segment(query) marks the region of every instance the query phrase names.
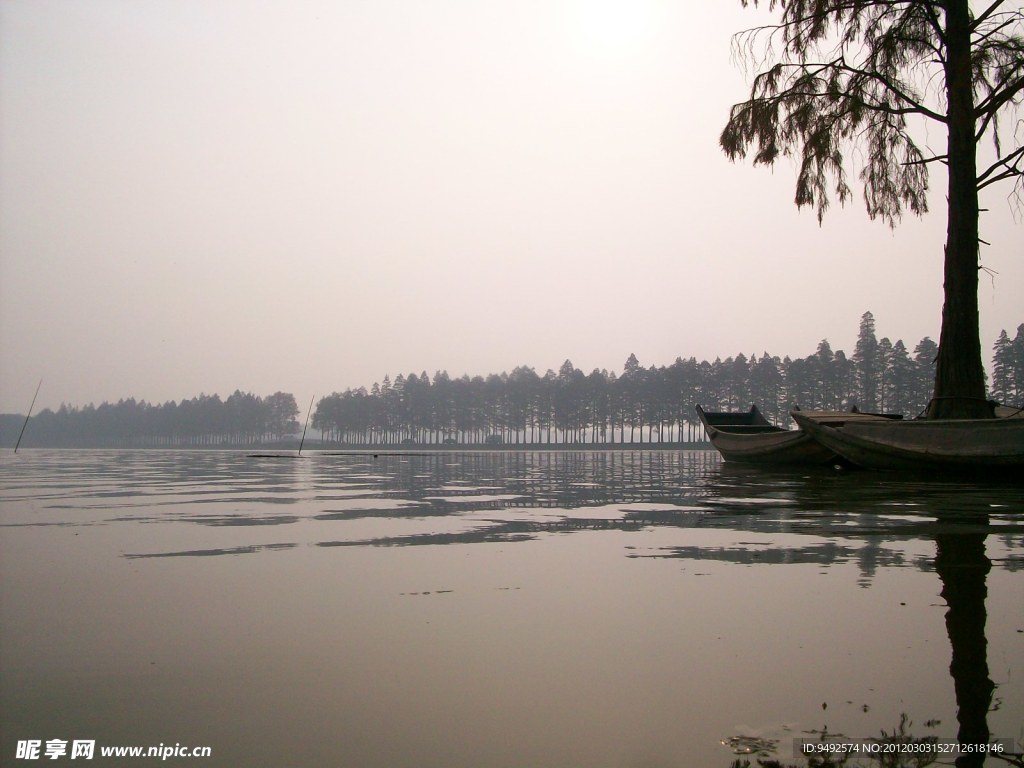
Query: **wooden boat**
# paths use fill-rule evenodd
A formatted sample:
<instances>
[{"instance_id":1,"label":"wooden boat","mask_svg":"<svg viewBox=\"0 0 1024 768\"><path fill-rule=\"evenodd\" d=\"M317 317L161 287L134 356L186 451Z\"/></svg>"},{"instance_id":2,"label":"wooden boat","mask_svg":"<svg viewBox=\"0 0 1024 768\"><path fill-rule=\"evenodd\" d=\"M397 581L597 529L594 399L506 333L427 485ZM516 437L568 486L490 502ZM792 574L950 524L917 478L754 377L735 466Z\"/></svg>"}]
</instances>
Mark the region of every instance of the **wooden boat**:
<instances>
[{"instance_id":1,"label":"wooden boat","mask_svg":"<svg viewBox=\"0 0 1024 768\"><path fill-rule=\"evenodd\" d=\"M808 412L795 411L791 414L802 430L821 444L855 465L871 469L933 470L986 470L1024 467L1024 418L1007 417L990 419L881 421L877 420L850 421L840 425L830 424Z\"/></svg>"},{"instance_id":2,"label":"wooden boat","mask_svg":"<svg viewBox=\"0 0 1024 768\"><path fill-rule=\"evenodd\" d=\"M1020 418L1024 419L1024 408L1017 408L1009 406L999 405L994 406L995 417L1000 418Z\"/></svg>"},{"instance_id":3,"label":"wooden boat","mask_svg":"<svg viewBox=\"0 0 1024 768\"><path fill-rule=\"evenodd\" d=\"M825 464L838 460L837 452L818 442L810 435L802 430L789 430L771 424L753 404L747 412L720 412L706 411L699 405L696 410L710 441L726 461L779 465L804 464ZM822 422L839 426L851 420L885 420L897 417L843 411L808 411L800 413L812 414Z\"/></svg>"}]
</instances>

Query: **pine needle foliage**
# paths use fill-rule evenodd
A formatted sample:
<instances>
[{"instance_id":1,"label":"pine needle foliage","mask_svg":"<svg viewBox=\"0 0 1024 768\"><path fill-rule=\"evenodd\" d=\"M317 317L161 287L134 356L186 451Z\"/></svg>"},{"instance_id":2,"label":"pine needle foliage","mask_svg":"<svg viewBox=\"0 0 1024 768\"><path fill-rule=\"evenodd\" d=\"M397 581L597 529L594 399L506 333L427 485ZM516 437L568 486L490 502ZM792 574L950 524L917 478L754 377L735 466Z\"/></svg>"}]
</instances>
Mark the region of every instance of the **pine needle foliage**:
<instances>
[{"instance_id":1,"label":"pine needle foliage","mask_svg":"<svg viewBox=\"0 0 1024 768\"><path fill-rule=\"evenodd\" d=\"M778 24L750 29L734 37L735 54L752 65L776 61L754 77L749 99L733 106L719 143L730 160L752 157L754 165L773 165L781 156L797 161L796 205L814 207L821 222L833 198L842 204L852 198L848 166L852 156L863 158L859 174L868 215L894 226L905 210L920 215L927 212L928 164L948 161L948 153L936 153L919 145L922 121L949 125L945 67L948 60L945 3L872 0L740 0L744 6L766 5L783 16ZM996 158L977 178L978 189L1012 178L1019 192L1024 181L1024 125L1021 120L1000 121L1005 112L1013 118L1024 96L1024 9L997 0L970 21L977 139L989 138Z\"/></svg>"},{"instance_id":2,"label":"pine needle foliage","mask_svg":"<svg viewBox=\"0 0 1024 768\"><path fill-rule=\"evenodd\" d=\"M812 207L820 222L834 200L843 205L853 197L851 174L858 176L869 216L894 227L906 211L922 216L928 209L929 169L937 162L947 167L947 239L944 254L944 307L931 418L972 418L992 414L985 403L977 301L979 258L979 192L1008 180L1019 207L1024 191L1024 2L985 0L976 6L968 0L740 0L743 6L765 7L779 16L778 22L744 31L734 37L734 55L757 70L747 99L733 106L719 143L732 161L750 157L755 165L772 165L782 157L796 164L795 204ZM942 147L934 148L921 138L945 135ZM984 147L984 163L979 166L979 147Z\"/></svg>"}]
</instances>

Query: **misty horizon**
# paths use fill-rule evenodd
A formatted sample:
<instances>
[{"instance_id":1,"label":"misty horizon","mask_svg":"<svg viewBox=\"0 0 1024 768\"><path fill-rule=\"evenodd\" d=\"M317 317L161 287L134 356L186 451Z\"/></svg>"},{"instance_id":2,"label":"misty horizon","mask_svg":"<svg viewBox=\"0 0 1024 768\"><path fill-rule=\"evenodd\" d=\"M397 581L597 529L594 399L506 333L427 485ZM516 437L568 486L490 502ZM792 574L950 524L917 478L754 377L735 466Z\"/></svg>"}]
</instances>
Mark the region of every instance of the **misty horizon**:
<instances>
[{"instance_id":1,"label":"misty horizon","mask_svg":"<svg viewBox=\"0 0 1024 768\"><path fill-rule=\"evenodd\" d=\"M465 372L452 376L447 370L438 369L429 375L426 368L420 372L398 370L386 373L372 382L312 395L312 405L343 392L374 391L395 381L413 376L435 382L440 375L452 380L475 380L493 377L506 378L517 371L530 370L542 378L558 375L556 368L547 368L544 373L537 373L537 367L523 364L504 369L499 372ZM828 353L852 361L854 353L840 348L833 348L827 339L821 339L815 351L801 357L774 354L769 350L747 353L741 352L725 357L718 355L712 360L699 360L694 356L677 355L671 362L651 362L637 360L642 370L661 370L680 361L697 361L698 365L710 365L721 362L727 364L742 356L749 361L766 357L785 363L791 360L804 360L816 358L825 346ZM292 392L288 387L277 387L271 392L260 394L237 387L226 393L204 390L186 397L161 401L129 393L112 400L101 401L100 405L110 405L124 401L133 401L143 404L158 405L214 396L224 401L231 393L265 397ZM902 344L909 355L913 356L925 347L932 348L935 344L930 336L925 336L912 346L904 343L901 337L892 342L887 334L876 334L877 340L890 345ZM89 403L63 402L58 406L37 406L33 412L38 413L44 410L54 411L64 408L74 409L96 407L96 402ZM992 371L997 365L998 351L994 345L986 348L991 353L983 355L991 389L993 382ZM1016 326L1015 337L1009 329L1001 329L1019 346L1024 340L1024 323ZM593 368L590 373L613 379L623 374L607 367ZM623 364L622 372L628 371L631 361L636 356L631 354ZM25 412L2 412L0 415L25 417ZM300 415L306 412L309 400L300 404ZM567 357L559 368L572 363L572 357ZM575 371L586 374L587 370L574 366ZM46 388L43 381L40 389Z\"/></svg>"},{"instance_id":2,"label":"misty horizon","mask_svg":"<svg viewBox=\"0 0 1024 768\"><path fill-rule=\"evenodd\" d=\"M669 364L679 353L710 360L724 350L810 352L821 338L851 350L862 308L870 304L880 326L899 328L904 339L938 338L942 305L944 171L932 167L930 215L904 218L894 230L868 219L860 198L818 220L793 206L794 170L784 163L773 172L727 161L717 145L731 105L747 96L748 75L732 57L732 36L769 18L737 1L692 7L653 0L571 0L481 3L329 2L154 2L0 3L0 412L24 411L40 378L45 381L36 408L113 400L131 391L158 403L204 391L292 389L301 403L316 393L361 386L388 371L486 372L525 363L541 371L557 368L568 355L581 370L608 368L634 354L646 364ZM981 331L984 348L1019 324L1024 282L1019 209L998 190L982 200Z\"/></svg>"}]
</instances>

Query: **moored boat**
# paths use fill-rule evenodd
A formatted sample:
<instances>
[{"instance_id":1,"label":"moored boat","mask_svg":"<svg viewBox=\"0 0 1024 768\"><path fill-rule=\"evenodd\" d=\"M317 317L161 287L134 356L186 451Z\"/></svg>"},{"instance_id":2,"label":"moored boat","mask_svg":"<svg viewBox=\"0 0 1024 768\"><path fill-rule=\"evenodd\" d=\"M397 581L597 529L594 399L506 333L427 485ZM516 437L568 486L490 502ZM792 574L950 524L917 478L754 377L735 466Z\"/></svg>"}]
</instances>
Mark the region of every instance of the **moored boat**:
<instances>
[{"instance_id":1,"label":"moored boat","mask_svg":"<svg viewBox=\"0 0 1024 768\"><path fill-rule=\"evenodd\" d=\"M792 411L792 415L802 430L822 445L855 465L870 469L903 470L992 470L1024 467L1024 419L1010 417L986 419L939 420L922 419L902 421L858 420L836 425L815 417L811 412Z\"/></svg>"},{"instance_id":2,"label":"moored boat","mask_svg":"<svg viewBox=\"0 0 1024 768\"><path fill-rule=\"evenodd\" d=\"M837 460L837 453L801 429L791 430L771 424L754 404L749 411L733 412L706 411L698 405L696 410L710 441L726 461L779 465L806 464L825 464ZM808 411L803 413L812 414L823 423L840 425L852 420L887 420L895 417L855 412L827 411Z\"/></svg>"}]
</instances>

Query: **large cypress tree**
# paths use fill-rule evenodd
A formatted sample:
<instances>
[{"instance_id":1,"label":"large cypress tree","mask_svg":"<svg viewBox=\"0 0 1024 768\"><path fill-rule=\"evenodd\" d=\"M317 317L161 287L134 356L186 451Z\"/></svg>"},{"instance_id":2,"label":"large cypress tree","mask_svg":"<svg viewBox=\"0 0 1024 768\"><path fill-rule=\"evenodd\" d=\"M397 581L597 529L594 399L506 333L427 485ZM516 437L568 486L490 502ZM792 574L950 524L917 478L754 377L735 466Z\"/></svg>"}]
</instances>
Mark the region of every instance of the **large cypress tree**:
<instances>
[{"instance_id":1,"label":"large cypress tree","mask_svg":"<svg viewBox=\"0 0 1024 768\"><path fill-rule=\"evenodd\" d=\"M967 418L993 415L987 403L978 318L979 191L1006 179L1024 192L1024 146L1012 112L1024 101L1024 12L1018 3L993 0L976 12L967 0L740 0L743 5L765 5L782 15L779 23L742 32L734 40L740 54L756 64L774 57L775 62L754 77L749 98L733 107L719 143L732 160L752 154L754 163L772 165L780 156L797 158L796 205L815 207L820 220L833 198L842 203L852 197L847 170L852 157L864 157L860 177L869 216L894 224L906 209L919 215L927 210L928 166L938 162L948 167L947 232L944 259L944 303L932 402L927 412L930 418ZM932 154L918 144L919 128L928 123L940 128L948 138L945 153ZM984 140L992 143L994 158L986 168L978 169L978 144Z\"/></svg>"}]
</instances>

